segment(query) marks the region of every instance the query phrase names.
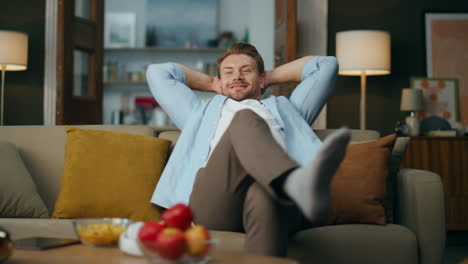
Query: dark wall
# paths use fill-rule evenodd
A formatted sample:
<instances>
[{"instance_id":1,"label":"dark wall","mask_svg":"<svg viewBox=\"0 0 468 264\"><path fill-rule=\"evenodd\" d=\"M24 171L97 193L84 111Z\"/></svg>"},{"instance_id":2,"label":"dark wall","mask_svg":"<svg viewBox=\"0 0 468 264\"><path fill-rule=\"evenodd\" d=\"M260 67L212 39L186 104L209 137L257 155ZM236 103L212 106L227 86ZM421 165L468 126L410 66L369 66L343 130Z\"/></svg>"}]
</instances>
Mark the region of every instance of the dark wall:
<instances>
[{"instance_id":1,"label":"dark wall","mask_svg":"<svg viewBox=\"0 0 468 264\"><path fill-rule=\"evenodd\" d=\"M425 51L425 36L423 20L424 11L449 11L468 12L468 0L462 0L329 0L328 54L335 55L335 36L338 31L357 29L372 29L389 31L391 35L391 74L386 76L367 76L367 129L376 130L385 135L392 133L397 121L404 118L406 114L399 111L402 88L409 88L410 76L426 76ZM327 123L330 128L334 128L344 125L354 129L359 129L360 76L339 76L335 93L328 105Z\"/></svg>"},{"instance_id":2,"label":"dark wall","mask_svg":"<svg viewBox=\"0 0 468 264\"><path fill-rule=\"evenodd\" d=\"M6 1L1 1L0 8L0 29L5 30L12 30L24 32L29 35L28 60L28 69L24 71L10 71L6 72L5 87L4 117L4 125L24 125L43 124L43 92L44 72L45 10L45 0L18 0Z\"/></svg>"}]
</instances>

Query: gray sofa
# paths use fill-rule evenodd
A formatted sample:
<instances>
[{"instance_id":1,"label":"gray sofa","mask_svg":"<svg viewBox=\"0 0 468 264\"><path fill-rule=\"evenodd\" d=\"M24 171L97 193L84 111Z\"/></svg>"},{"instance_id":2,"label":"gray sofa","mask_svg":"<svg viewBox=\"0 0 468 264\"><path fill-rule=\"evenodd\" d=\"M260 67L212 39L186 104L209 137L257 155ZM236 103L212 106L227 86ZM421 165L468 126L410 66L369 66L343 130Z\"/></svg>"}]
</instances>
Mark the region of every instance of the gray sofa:
<instances>
[{"instance_id":1,"label":"gray sofa","mask_svg":"<svg viewBox=\"0 0 468 264\"><path fill-rule=\"evenodd\" d=\"M290 243L288 255L302 263L379 263L420 264L442 263L445 244L445 213L442 183L439 176L431 172L411 169L401 169L398 173L396 181L397 186L394 223L383 226L362 224L327 226L314 228L297 233ZM0 140L6 140L16 145L27 168L32 176L40 195L51 213L60 189L60 180L63 168L66 137L63 126L1 126L0 131ZM32 236L42 236L71 238L75 237L72 227L72 220L64 219L24 219L0 218L0 226L10 231L14 239ZM95 126L77 126L82 128L112 130L142 135L166 138L176 142L179 132L169 128L155 128L147 126L114 126L99 125ZM244 235L239 233L212 231L213 236L220 239L220 248L242 252ZM373 140L379 137L378 133L371 131L352 131L352 142ZM324 138L330 131L317 131L317 135Z\"/></svg>"}]
</instances>

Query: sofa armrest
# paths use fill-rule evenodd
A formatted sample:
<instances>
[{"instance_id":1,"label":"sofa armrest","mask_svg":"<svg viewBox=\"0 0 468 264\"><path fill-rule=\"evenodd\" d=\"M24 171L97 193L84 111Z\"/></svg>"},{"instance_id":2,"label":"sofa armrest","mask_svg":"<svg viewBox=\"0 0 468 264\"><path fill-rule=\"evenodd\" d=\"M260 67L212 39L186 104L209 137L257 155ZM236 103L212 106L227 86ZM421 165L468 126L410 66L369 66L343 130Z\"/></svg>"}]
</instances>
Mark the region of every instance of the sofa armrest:
<instances>
[{"instance_id":1,"label":"sofa armrest","mask_svg":"<svg viewBox=\"0 0 468 264\"><path fill-rule=\"evenodd\" d=\"M443 263L443 257L446 237L445 216L445 207L443 186L439 175L428 171L412 169L401 169L397 176L397 194L396 217L396 222L406 227L415 233L418 241L420 263L426 264L431 263Z\"/></svg>"}]
</instances>

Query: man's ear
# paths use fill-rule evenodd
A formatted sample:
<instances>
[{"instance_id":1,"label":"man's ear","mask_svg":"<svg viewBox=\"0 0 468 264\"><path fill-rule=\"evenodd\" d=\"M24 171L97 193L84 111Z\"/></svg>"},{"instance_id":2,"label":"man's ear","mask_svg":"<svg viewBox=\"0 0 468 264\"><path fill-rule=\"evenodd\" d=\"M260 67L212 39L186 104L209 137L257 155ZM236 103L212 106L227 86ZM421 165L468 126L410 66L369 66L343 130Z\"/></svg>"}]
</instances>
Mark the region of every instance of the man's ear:
<instances>
[{"instance_id":1,"label":"man's ear","mask_svg":"<svg viewBox=\"0 0 468 264\"><path fill-rule=\"evenodd\" d=\"M260 74L260 78L259 82L261 90L261 94L262 94L266 91L268 84L267 86L266 79L266 73L264 70L264 72Z\"/></svg>"}]
</instances>

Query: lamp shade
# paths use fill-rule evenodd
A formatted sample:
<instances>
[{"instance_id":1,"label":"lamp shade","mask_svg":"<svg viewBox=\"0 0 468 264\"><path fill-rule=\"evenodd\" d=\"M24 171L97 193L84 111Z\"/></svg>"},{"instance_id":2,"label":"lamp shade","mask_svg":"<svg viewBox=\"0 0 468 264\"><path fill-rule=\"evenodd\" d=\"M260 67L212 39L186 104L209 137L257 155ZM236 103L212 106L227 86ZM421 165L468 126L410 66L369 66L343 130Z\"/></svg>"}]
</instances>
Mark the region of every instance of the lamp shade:
<instances>
[{"instance_id":1,"label":"lamp shade","mask_svg":"<svg viewBox=\"0 0 468 264\"><path fill-rule=\"evenodd\" d=\"M28 47L28 35L24 33L14 31L0 30L0 66L4 66L6 71L18 71L27 69Z\"/></svg>"},{"instance_id":2,"label":"lamp shade","mask_svg":"<svg viewBox=\"0 0 468 264\"><path fill-rule=\"evenodd\" d=\"M366 75L383 75L390 74L390 34L384 31L370 30L350 30L336 33L336 54L339 64L339 75L360 75L364 73Z\"/></svg>"},{"instance_id":3,"label":"lamp shade","mask_svg":"<svg viewBox=\"0 0 468 264\"><path fill-rule=\"evenodd\" d=\"M401 111L421 111L424 109L423 100L423 95L422 90L405 88L406 89L402 89L402 91L401 108L400 106Z\"/></svg>"}]
</instances>

